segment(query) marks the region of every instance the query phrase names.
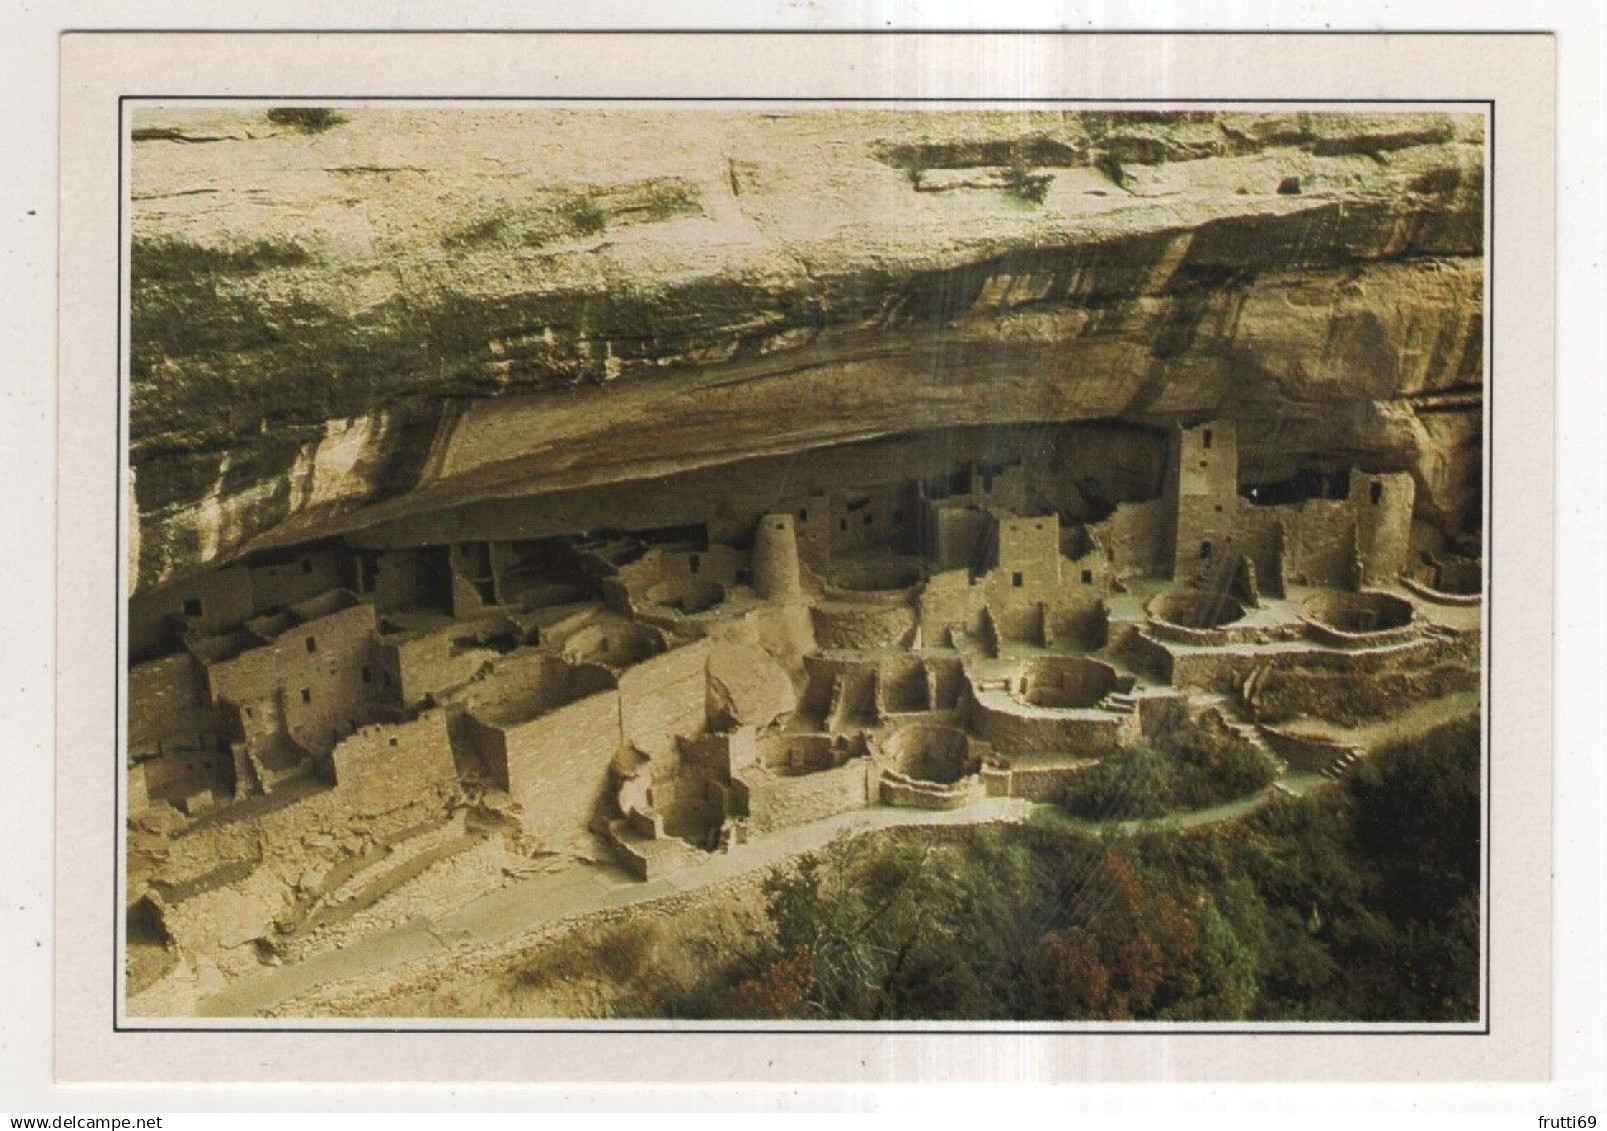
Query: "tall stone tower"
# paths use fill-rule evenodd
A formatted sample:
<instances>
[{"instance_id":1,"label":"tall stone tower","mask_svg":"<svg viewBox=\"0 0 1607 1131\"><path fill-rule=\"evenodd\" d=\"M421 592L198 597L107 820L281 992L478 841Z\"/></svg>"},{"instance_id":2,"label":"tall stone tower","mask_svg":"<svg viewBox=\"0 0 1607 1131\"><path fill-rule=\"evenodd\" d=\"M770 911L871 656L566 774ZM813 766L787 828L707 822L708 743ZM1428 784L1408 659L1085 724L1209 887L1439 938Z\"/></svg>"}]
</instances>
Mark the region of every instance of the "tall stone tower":
<instances>
[{"instance_id":1,"label":"tall stone tower","mask_svg":"<svg viewBox=\"0 0 1607 1131\"><path fill-rule=\"evenodd\" d=\"M802 592L797 538L792 514L767 514L759 520L752 547L751 562L755 588L760 596L772 600L786 600L797 598Z\"/></svg>"},{"instance_id":2,"label":"tall stone tower","mask_svg":"<svg viewBox=\"0 0 1607 1131\"><path fill-rule=\"evenodd\" d=\"M1237 491L1238 459L1236 430L1230 421L1212 421L1194 428L1179 427L1174 433L1171 460L1164 493L1172 521L1171 556L1173 578L1184 582L1244 551Z\"/></svg>"}]
</instances>

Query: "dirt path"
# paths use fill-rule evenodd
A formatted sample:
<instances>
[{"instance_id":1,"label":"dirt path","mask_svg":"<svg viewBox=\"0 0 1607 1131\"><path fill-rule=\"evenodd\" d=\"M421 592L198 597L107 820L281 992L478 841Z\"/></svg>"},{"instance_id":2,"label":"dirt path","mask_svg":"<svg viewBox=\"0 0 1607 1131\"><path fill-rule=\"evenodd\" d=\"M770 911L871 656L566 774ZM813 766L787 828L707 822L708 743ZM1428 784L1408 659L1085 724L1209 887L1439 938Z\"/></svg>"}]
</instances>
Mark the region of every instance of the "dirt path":
<instances>
[{"instance_id":1,"label":"dirt path","mask_svg":"<svg viewBox=\"0 0 1607 1131\"><path fill-rule=\"evenodd\" d=\"M774 865L786 859L824 847L840 833L856 835L898 827L961 825L1052 819L1091 833L1106 828L1189 828L1237 818L1264 804L1273 794L1270 789L1221 806L1147 821L1094 822L1068 817L1055 805L993 797L956 811L938 812L886 807L851 812L771 834L728 855L717 856L667 877L642 884L614 865L585 865L520 881L475 900L435 920L415 919L397 928L367 936L345 948L317 954L304 961L262 971L237 980L199 1005L198 1014L205 1017L252 1016L304 993L438 953L463 943L486 943L565 920L696 890Z\"/></svg>"},{"instance_id":2,"label":"dirt path","mask_svg":"<svg viewBox=\"0 0 1607 1131\"><path fill-rule=\"evenodd\" d=\"M251 1017L309 991L364 976L464 944L489 943L558 922L688 892L770 867L786 859L822 848L840 834L858 835L896 827L985 824L999 822L1051 821L1087 832L1190 829L1240 818L1267 803L1280 791L1275 786L1219 806L1146 820L1099 822L1071 817L1057 806L1008 798L990 798L956 811L940 812L881 807L851 812L770 834L736 850L644 884L613 864L588 864L520 880L432 920L419 918L294 964L270 968L236 980L198 1006L199 1017ZM1368 746L1421 733L1477 708L1477 695L1469 693L1421 704L1386 723L1348 733ZM1302 776L1301 793L1328 780L1312 775Z\"/></svg>"}]
</instances>

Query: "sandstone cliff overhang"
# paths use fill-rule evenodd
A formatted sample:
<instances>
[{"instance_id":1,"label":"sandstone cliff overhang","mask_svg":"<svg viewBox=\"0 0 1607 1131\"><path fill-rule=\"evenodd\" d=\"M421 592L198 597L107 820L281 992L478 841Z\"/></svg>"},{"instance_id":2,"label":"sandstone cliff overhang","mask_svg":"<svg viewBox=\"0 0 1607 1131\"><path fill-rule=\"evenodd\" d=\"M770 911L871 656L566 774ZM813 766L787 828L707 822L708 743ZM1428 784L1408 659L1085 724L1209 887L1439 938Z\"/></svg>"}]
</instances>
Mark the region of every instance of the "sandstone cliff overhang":
<instances>
[{"instance_id":1,"label":"sandstone cliff overhang","mask_svg":"<svg viewBox=\"0 0 1607 1131\"><path fill-rule=\"evenodd\" d=\"M335 533L489 497L629 483L738 460L952 426L1112 420L1141 424L1217 416L1238 421L1245 472L1269 479L1324 461L1415 475L1421 512L1451 535L1477 529L1483 348L1483 115L840 111L343 110L320 119L233 109L140 112L132 139L131 587L145 588L255 548Z\"/></svg>"}]
</instances>

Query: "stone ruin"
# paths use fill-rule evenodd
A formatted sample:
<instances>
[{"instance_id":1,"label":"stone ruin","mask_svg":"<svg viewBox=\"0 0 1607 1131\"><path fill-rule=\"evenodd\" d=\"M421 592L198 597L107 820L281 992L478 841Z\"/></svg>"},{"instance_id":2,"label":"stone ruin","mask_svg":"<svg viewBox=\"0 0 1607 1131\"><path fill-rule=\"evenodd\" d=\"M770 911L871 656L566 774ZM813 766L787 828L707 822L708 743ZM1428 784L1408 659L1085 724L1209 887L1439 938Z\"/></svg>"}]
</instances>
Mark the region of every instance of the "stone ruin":
<instances>
[{"instance_id":1,"label":"stone ruin","mask_svg":"<svg viewBox=\"0 0 1607 1131\"><path fill-rule=\"evenodd\" d=\"M470 892L503 882L510 857L600 853L643 881L869 806L954 811L998 797L1045 801L1098 761L1205 714L1255 743L1289 777L1349 769L1357 751L1264 718L1259 690L1280 673L1335 672L1354 682L1478 662L1477 594L1444 591L1446 560L1414 550L1411 476L1348 470L1342 491L1309 500L1268 502L1239 480L1231 421L1175 427L1160 493L1082 522L1041 506L1044 471L1028 459L890 483L848 483L783 500L716 539L709 524L512 539L519 503L452 516L453 542L414 542L418 523L246 558L130 602L130 634L144 652L130 668L127 793L132 920L185 950L216 954L239 947L278 960L360 903L423 887L445 863L478 859Z\"/></svg>"}]
</instances>

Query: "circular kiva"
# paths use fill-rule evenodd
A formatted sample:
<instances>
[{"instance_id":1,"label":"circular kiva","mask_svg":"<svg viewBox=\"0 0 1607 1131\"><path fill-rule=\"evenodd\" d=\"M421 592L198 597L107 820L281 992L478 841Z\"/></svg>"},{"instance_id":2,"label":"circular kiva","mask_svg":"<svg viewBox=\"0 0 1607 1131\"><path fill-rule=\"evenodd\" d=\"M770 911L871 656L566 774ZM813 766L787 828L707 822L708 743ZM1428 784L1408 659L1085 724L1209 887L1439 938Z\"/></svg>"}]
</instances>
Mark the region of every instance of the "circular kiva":
<instances>
[{"instance_id":1,"label":"circular kiva","mask_svg":"<svg viewBox=\"0 0 1607 1131\"><path fill-rule=\"evenodd\" d=\"M646 596L648 603L690 615L705 611L722 603L726 596L726 588L715 582L699 579L680 579L675 581L660 582L648 589Z\"/></svg>"},{"instance_id":2,"label":"circular kiva","mask_svg":"<svg viewBox=\"0 0 1607 1131\"><path fill-rule=\"evenodd\" d=\"M863 562L835 567L830 576L830 588L848 593L903 592L921 581L921 569L919 563L911 560L894 560L879 562Z\"/></svg>"},{"instance_id":3,"label":"circular kiva","mask_svg":"<svg viewBox=\"0 0 1607 1131\"><path fill-rule=\"evenodd\" d=\"M1187 629L1206 630L1225 626L1244 618L1245 608L1227 593L1190 588L1166 590L1152 599L1146 610L1151 620Z\"/></svg>"},{"instance_id":4,"label":"circular kiva","mask_svg":"<svg viewBox=\"0 0 1607 1131\"><path fill-rule=\"evenodd\" d=\"M1410 601L1395 595L1378 591L1365 590L1357 593L1323 592L1312 595L1302 604L1301 613L1306 619L1330 630L1350 636L1361 636L1387 632L1411 626L1415 610Z\"/></svg>"},{"instance_id":5,"label":"circular kiva","mask_svg":"<svg viewBox=\"0 0 1607 1131\"><path fill-rule=\"evenodd\" d=\"M1046 708L1071 709L1093 707L1117 687L1117 674L1111 666L1093 659L1077 656L1049 656L1029 659L1024 663L1017 698L1030 705Z\"/></svg>"},{"instance_id":6,"label":"circular kiva","mask_svg":"<svg viewBox=\"0 0 1607 1131\"><path fill-rule=\"evenodd\" d=\"M977 771L977 762L971 755L969 738L965 731L957 727L940 724L919 723L904 726L882 739L882 751L897 773L913 781L946 785L955 783Z\"/></svg>"}]
</instances>

